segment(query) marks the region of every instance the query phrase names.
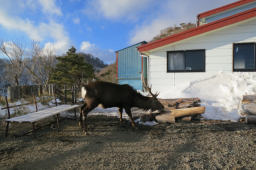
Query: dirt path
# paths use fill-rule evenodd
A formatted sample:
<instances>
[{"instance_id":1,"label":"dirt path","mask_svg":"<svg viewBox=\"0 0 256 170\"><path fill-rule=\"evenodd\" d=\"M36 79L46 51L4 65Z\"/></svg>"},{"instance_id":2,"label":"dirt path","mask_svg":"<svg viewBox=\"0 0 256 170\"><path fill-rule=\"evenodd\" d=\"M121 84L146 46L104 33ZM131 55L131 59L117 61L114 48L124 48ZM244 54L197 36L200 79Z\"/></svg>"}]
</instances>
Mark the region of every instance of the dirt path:
<instances>
[{"instance_id":1,"label":"dirt path","mask_svg":"<svg viewBox=\"0 0 256 170\"><path fill-rule=\"evenodd\" d=\"M1 125L0 134L0 169L100 169L224 169L237 168L256 169L256 126L237 123L214 121L209 121L192 123L160 124L153 127L139 126L138 129L132 129L127 121L121 124L117 118L101 116L89 116L89 136L83 136L77 125L77 122L73 120L62 120L60 125L62 130L58 133L56 129L51 129L49 126L39 130L35 134L16 138L12 134L9 138L4 138L4 127ZM11 127L11 134L16 133L16 129L22 129Z\"/></svg>"}]
</instances>

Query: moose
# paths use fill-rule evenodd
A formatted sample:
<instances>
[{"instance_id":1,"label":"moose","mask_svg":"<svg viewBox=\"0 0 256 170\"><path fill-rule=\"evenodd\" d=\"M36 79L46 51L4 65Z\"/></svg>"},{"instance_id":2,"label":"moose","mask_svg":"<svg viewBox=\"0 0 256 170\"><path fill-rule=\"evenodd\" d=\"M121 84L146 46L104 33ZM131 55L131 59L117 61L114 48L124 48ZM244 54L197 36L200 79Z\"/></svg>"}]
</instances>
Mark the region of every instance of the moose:
<instances>
[{"instance_id":1,"label":"moose","mask_svg":"<svg viewBox=\"0 0 256 170\"><path fill-rule=\"evenodd\" d=\"M151 88L147 88L152 97L147 97L142 95L131 87L130 85L124 84L126 85L121 85L113 83L100 81L93 81L83 86L86 93L83 97L84 97L84 103L81 108L80 119L80 123L82 126L84 132L87 133L87 121L86 123L88 113L100 104L104 107L102 108L119 107L120 122L122 122L122 112L124 108L129 117L132 127L135 127L135 123L132 117L131 110L132 107L137 107L142 109L147 110L151 109L152 111L159 110L163 110L163 106L157 99L158 94L154 94L151 92Z\"/></svg>"}]
</instances>

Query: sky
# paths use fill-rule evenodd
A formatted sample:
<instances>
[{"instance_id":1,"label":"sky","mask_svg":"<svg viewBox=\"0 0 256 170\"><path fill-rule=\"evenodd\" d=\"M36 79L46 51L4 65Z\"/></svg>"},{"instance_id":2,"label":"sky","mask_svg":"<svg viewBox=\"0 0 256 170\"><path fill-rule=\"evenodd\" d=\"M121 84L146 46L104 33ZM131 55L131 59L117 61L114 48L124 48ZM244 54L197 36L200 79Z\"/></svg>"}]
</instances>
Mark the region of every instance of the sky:
<instances>
[{"instance_id":1,"label":"sky","mask_svg":"<svg viewBox=\"0 0 256 170\"><path fill-rule=\"evenodd\" d=\"M177 25L183 22L192 22L196 23L196 17L199 13L237 1L235 0L0 0L0 42L6 42L10 41L19 42L26 46L33 41L39 42L43 49L53 49L57 55L65 54L68 49L72 46L76 48L78 52L90 53L104 61L107 65L115 62L115 51L136 43L143 41L149 41L155 36L159 34L161 30L167 27Z\"/></svg>"}]
</instances>

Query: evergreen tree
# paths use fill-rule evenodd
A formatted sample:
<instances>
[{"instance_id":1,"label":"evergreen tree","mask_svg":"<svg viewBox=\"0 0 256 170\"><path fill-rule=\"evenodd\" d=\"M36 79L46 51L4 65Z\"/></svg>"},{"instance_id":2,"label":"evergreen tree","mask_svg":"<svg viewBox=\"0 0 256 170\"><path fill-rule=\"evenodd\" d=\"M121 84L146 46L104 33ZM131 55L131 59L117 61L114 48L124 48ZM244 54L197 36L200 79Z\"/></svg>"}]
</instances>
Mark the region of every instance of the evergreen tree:
<instances>
[{"instance_id":1,"label":"evergreen tree","mask_svg":"<svg viewBox=\"0 0 256 170\"><path fill-rule=\"evenodd\" d=\"M72 85L81 86L81 82L82 84L83 82L91 79L94 78L94 73L93 66L85 62L84 57L79 56L76 52L76 50L74 47L70 48L65 56L59 57L57 59L57 64L51 76L51 81L49 82L61 85Z\"/></svg>"}]
</instances>

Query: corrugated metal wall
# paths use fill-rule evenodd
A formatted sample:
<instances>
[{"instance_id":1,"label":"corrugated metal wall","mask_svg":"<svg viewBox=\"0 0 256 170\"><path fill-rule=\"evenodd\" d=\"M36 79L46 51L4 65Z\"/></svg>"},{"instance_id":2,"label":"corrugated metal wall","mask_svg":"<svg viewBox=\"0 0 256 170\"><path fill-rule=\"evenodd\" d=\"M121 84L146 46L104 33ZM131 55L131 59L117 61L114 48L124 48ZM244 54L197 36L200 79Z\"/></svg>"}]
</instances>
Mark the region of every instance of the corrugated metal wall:
<instances>
[{"instance_id":1,"label":"corrugated metal wall","mask_svg":"<svg viewBox=\"0 0 256 170\"><path fill-rule=\"evenodd\" d=\"M142 42L126 48L125 48L121 50L117 51L118 55L118 83L121 84L128 84L138 90L142 90L141 74L142 68L142 60L140 54L137 49L138 46L146 42Z\"/></svg>"}]
</instances>

